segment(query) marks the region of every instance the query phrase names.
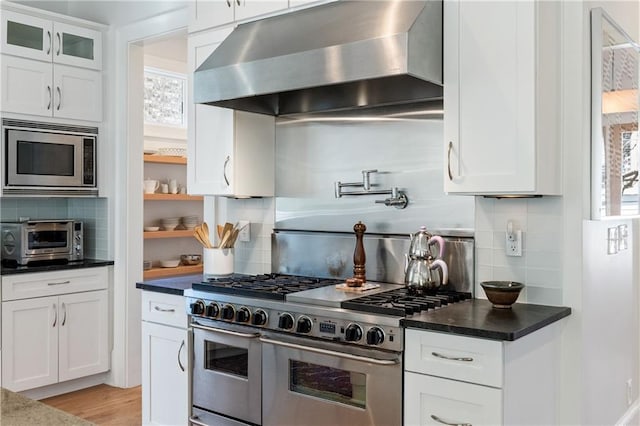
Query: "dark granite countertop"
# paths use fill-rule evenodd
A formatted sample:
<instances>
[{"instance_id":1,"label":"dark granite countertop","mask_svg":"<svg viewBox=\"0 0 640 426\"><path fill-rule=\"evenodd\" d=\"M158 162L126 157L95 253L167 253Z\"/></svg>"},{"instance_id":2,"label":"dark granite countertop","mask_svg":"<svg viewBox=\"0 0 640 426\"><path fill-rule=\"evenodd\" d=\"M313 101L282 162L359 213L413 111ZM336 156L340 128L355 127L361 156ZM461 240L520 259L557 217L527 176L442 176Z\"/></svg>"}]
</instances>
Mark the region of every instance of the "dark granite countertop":
<instances>
[{"instance_id":1,"label":"dark granite countertop","mask_svg":"<svg viewBox=\"0 0 640 426\"><path fill-rule=\"evenodd\" d=\"M202 274L195 274L191 275L186 275L167 278L148 280L136 283L136 288L149 291L160 292L170 294L183 295L184 290L190 289L193 282L201 282L203 278Z\"/></svg>"},{"instance_id":2,"label":"dark granite countertop","mask_svg":"<svg viewBox=\"0 0 640 426\"><path fill-rule=\"evenodd\" d=\"M401 326L408 328L414 328L451 333L494 340L513 341L571 314L571 308L528 304L514 304L511 309L495 309L489 301L481 299L473 299L468 301L452 304L443 309L432 310L401 319ZM202 281L202 274L196 274L149 280L137 283L135 287L144 290L179 295L183 295L185 290L190 289L193 283Z\"/></svg>"},{"instance_id":3,"label":"dark granite countertop","mask_svg":"<svg viewBox=\"0 0 640 426\"><path fill-rule=\"evenodd\" d=\"M561 319L571 314L571 308L563 307L516 303L509 309L499 309L493 308L491 303L486 300L478 299L473 299L468 301L452 304L443 309L432 310L403 319L400 323L407 328L416 328L434 331L438 331L496 340L513 341Z\"/></svg>"},{"instance_id":4,"label":"dark granite countertop","mask_svg":"<svg viewBox=\"0 0 640 426\"><path fill-rule=\"evenodd\" d=\"M31 264L23 266L19 266L4 264L3 263L0 269L0 275L9 275L25 273L29 273L46 272L64 270L97 267L113 265L114 261L110 260L90 259L83 259L85 260L62 263L64 262L56 263L47 263Z\"/></svg>"}]
</instances>

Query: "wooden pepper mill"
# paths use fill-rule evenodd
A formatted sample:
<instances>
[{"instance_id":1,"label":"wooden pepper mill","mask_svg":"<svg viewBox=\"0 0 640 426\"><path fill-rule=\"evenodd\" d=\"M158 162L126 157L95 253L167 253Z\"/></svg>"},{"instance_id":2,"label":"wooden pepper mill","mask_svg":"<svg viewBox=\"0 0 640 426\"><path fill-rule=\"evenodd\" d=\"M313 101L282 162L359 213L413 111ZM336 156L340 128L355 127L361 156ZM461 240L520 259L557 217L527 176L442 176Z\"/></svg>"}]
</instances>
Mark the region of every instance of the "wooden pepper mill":
<instances>
[{"instance_id":1,"label":"wooden pepper mill","mask_svg":"<svg viewBox=\"0 0 640 426\"><path fill-rule=\"evenodd\" d=\"M355 247L353 260L354 262L354 266L353 270L355 279L361 280L362 284L366 282L366 272L365 267L366 259L365 252L363 244L363 235L366 230L366 226L360 221L354 225L354 229L356 236L356 243Z\"/></svg>"}]
</instances>

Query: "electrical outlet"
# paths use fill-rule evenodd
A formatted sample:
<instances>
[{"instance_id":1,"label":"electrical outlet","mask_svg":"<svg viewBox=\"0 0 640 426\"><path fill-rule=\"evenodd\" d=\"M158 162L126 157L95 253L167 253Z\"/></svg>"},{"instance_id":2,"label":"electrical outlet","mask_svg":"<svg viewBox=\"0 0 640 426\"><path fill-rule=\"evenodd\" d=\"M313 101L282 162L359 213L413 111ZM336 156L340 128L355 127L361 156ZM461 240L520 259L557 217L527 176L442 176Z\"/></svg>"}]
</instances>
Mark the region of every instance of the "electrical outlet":
<instances>
[{"instance_id":1,"label":"electrical outlet","mask_svg":"<svg viewBox=\"0 0 640 426\"><path fill-rule=\"evenodd\" d=\"M515 230L517 231L507 232L506 235L505 244L506 256L522 256L522 230Z\"/></svg>"},{"instance_id":2,"label":"electrical outlet","mask_svg":"<svg viewBox=\"0 0 640 426\"><path fill-rule=\"evenodd\" d=\"M250 222L245 220L240 220L242 221L238 221L238 227L240 230L238 236L238 241L245 242L249 242L250 240Z\"/></svg>"}]
</instances>

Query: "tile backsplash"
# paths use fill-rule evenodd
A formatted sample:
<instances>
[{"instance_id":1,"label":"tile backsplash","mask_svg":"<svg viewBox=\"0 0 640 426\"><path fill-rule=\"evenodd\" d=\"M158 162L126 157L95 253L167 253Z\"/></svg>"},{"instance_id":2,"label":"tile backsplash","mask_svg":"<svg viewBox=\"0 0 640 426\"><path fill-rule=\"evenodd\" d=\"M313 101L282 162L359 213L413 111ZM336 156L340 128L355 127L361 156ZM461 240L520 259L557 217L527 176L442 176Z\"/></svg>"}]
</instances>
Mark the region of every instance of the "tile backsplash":
<instances>
[{"instance_id":1,"label":"tile backsplash","mask_svg":"<svg viewBox=\"0 0 640 426\"><path fill-rule=\"evenodd\" d=\"M218 223L226 221L234 223L240 220L250 220L250 242L235 241L235 272L249 274L271 273L271 236L274 226L274 198L231 199L219 197L217 203Z\"/></svg>"},{"instance_id":2,"label":"tile backsplash","mask_svg":"<svg viewBox=\"0 0 640 426\"><path fill-rule=\"evenodd\" d=\"M108 231L107 212L108 200L104 198L3 198L0 202L0 220L5 221L17 221L23 219L75 219L84 221L85 258L108 259Z\"/></svg>"},{"instance_id":3,"label":"tile backsplash","mask_svg":"<svg viewBox=\"0 0 640 426\"><path fill-rule=\"evenodd\" d=\"M561 256L562 252L562 197L547 197L528 199L499 199L476 197L475 210L476 266L476 297L486 297L479 284L481 281L496 280L511 280L521 282L526 285L518 301L537 304L561 305L563 301ZM505 252L505 236L509 220L513 223L513 229L523 231L523 248L521 257L508 257Z\"/></svg>"}]
</instances>

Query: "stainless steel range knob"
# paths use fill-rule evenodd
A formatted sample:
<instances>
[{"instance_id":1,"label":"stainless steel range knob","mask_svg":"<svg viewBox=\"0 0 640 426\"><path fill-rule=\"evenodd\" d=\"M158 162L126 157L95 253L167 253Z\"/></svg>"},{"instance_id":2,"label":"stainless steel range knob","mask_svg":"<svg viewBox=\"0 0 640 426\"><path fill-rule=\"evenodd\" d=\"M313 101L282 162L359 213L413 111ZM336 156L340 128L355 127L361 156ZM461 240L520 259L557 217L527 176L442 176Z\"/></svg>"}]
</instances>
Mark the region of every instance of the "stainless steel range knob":
<instances>
[{"instance_id":1,"label":"stainless steel range knob","mask_svg":"<svg viewBox=\"0 0 640 426\"><path fill-rule=\"evenodd\" d=\"M296 332L301 333L309 333L312 329L313 324L310 318L306 317L307 316L303 316L298 319L297 325Z\"/></svg>"},{"instance_id":2,"label":"stainless steel range knob","mask_svg":"<svg viewBox=\"0 0 640 426\"><path fill-rule=\"evenodd\" d=\"M248 308L244 307L241 307L236 313L236 321L239 322L249 322L251 315L251 314Z\"/></svg>"},{"instance_id":3,"label":"stainless steel range knob","mask_svg":"<svg viewBox=\"0 0 640 426\"><path fill-rule=\"evenodd\" d=\"M267 322L267 316L266 312L261 309L259 309L254 312L252 319L252 324L254 325L261 326L266 324Z\"/></svg>"},{"instance_id":4,"label":"stainless steel range knob","mask_svg":"<svg viewBox=\"0 0 640 426\"><path fill-rule=\"evenodd\" d=\"M371 327L367 332L366 337L366 341L368 345L379 345L383 343L384 341L384 334L383 330L378 327Z\"/></svg>"},{"instance_id":5,"label":"stainless steel range knob","mask_svg":"<svg viewBox=\"0 0 640 426\"><path fill-rule=\"evenodd\" d=\"M206 316L209 317L214 318L218 316L220 312L219 306L218 305L214 303L210 303L206 308Z\"/></svg>"},{"instance_id":6,"label":"stainless steel range knob","mask_svg":"<svg viewBox=\"0 0 640 426\"><path fill-rule=\"evenodd\" d=\"M201 315L204 313L205 309L204 303L202 300L198 300L191 304L190 305L190 310L192 315Z\"/></svg>"},{"instance_id":7,"label":"stainless steel range knob","mask_svg":"<svg viewBox=\"0 0 640 426\"><path fill-rule=\"evenodd\" d=\"M361 327L359 325L355 324L351 324L346 328L345 333L345 341L350 342L357 342L361 340L362 339L363 331Z\"/></svg>"},{"instance_id":8,"label":"stainless steel range knob","mask_svg":"<svg viewBox=\"0 0 640 426\"><path fill-rule=\"evenodd\" d=\"M278 326L280 329L289 330L293 328L294 324L294 320L292 315L288 313L284 313L279 317Z\"/></svg>"},{"instance_id":9,"label":"stainless steel range knob","mask_svg":"<svg viewBox=\"0 0 640 426\"><path fill-rule=\"evenodd\" d=\"M235 308L231 305L225 305L222 309L222 318L226 320L233 320L235 316Z\"/></svg>"}]
</instances>

